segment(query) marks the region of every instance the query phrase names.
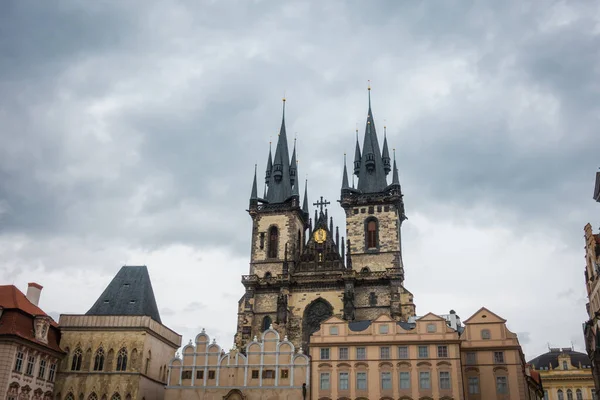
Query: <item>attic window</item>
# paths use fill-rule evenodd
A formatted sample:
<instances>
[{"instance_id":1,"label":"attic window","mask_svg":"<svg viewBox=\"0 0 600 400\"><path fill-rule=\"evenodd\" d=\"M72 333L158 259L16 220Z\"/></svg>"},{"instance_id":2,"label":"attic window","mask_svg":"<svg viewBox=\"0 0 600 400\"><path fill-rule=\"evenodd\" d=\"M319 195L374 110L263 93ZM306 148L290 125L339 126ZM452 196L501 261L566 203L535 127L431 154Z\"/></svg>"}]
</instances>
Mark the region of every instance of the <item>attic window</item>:
<instances>
[{"instance_id":1,"label":"attic window","mask_svg":"<svg viewBox=\"0 0 600 400\"><path fill-rule=\"evenodd\" d=\"M105 302L103 303L108 304L109 302L109 300L107 299L103 301Z\"/></svg>"},{"instance_id":2,"label":"attic window","mask_svg":"<svg viewBox=\"0 0 600 400\"><path fill-rule=\"evenodd\" d=\"M128 283L126 283L122 285L126 288L129 288L130 284Z\"/></svg>"},{"instance_id":3,"label":"attic window","mask_svg":"<svg viewBox=\"0 0 600 400\"><path fill-rule=\"evenodd\" d=\"M487 314L486 316L485 314L480 317L482 318L487 318Z\"/></svg>"},{"instance_id":4,"label":"attic window","mask_svg":"<svg viewBox=\"0 0 600 400\"><path fill-rule=\"evenodd\" d=\"M130 304L134 304L136 301L137 300L130 300Z\"/></svg>"}]
</instances>

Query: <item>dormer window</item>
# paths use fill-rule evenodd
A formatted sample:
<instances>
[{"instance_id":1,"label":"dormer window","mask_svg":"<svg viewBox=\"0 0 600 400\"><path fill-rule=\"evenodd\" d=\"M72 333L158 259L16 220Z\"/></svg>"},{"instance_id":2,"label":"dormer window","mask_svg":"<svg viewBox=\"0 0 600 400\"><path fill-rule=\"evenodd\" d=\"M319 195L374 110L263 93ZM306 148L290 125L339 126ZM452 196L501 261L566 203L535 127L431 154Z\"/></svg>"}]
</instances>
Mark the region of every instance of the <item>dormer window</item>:
<instances>
[{"instance_id":1,"label":"dormer window","mask_svg":"<svg viewBox=\"0 0 600 400\"><path fill-rule=\"evenodd\" d=\"M564 370L568 370L568 365L567 361L562 361L562 369Z\"/></svg>"},{"instance_id":2,"label":"dormer window","mask_svg":"<svg viewBox=\"0 0 600 400\"><path fill-rule=\"evenodd\" d=\"M34 320L34 332L36 340L40 341L44 343L48 343L48 332L50 324L50 318L46 316L36 316Z\"/></svg>"}]
</instances>

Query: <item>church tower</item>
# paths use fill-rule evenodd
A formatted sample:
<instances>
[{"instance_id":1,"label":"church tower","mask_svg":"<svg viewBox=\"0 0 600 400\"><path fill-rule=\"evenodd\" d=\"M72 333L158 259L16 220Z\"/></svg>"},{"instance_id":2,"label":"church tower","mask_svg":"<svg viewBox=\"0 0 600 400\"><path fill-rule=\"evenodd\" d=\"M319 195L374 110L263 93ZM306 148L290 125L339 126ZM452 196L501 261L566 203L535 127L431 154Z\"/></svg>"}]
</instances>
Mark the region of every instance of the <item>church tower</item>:
<instances>
[{"instance_id":1,"label":"church tower","mask_svg":"<svg viewBox=\"0 0 600 400\"><path fill-rule=\"evenodd\" d=\"M328 214L328 202L321 197L315 204L314 219L310 219L306 184L301 206L295 143L290 161L285 124L285 99L283 117L274 157L269 149L265 179L265 191L262 199L258 195L257 172L255 168L248 211L252 219L250 274L241 276L245 292L238 304L238 320L235 345L243 351L248 343L271 326L298 347L308 348L310 335L320 328L321 322L334 315L349 321L372 320L385 313L398 320L405 320L415 312L412 296L403 286L403 270L400 247L400 224L405 219L402 198L395 161L392 184L387 186L386 175L392 170L386 138L382 153L379 148L370 103L362 155L357 142L357 162L354 167L359 179L357 189L349 187L346 166L344 171L340 204L345 209L348 240L344 239Z\"/></svg>"},{"instance_id":2,"label":"church tower","mask_svg":"<svg viewBox=\"0 0 600 400\"><path fill-rule=\"evenodd\" d=\"M390 158L385 125L383 147L380 151L371 104L371 89L369 85L369 104L362 151L360 147L357 133L354 162L354 173L358 179L357 188L350 187L346 165L344 165L340 203L346 213L346 227L349 244L348 248L352 261L352 269L361 274L383 273L390 278L389 292L378 292L385 298L384 303L390 307L391 318L402 319L415 314L412 294L404 288L404 270L401 246L401 224L406 219L403 199L394 152L393 167ZM392 182L388 186L386 176L392 171Z\"/></svg>"}]
</instances>

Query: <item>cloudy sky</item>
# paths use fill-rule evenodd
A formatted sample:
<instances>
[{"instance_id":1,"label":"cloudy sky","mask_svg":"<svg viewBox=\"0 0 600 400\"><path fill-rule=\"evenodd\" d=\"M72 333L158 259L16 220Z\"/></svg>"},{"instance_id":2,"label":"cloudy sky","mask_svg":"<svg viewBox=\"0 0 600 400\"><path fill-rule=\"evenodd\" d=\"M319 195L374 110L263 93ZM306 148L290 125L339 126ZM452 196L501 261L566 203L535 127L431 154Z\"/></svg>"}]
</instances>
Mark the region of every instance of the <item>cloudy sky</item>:
<instances>
[{"instance_id":1,"label":"cloudy sky","mask_svg":"<svg viewBox=\"0 0 600 400\"><path fill-rule=\"evenodd\" d=\"M404 2L156 1L13 1L0 3L0 281L24 289L30 280L44 285L40 306L53 315L86 312L121 266L148 264L163 322L184 336L184 343L203 327L225 347L231 346L236 322L236 303L244 291L239 276L248 272L251 221L246 212L255 162L262 179L270 140L276 139L281 119L281 97L288 97L286 117L289 136L298 136L299 176L307 177L311 202L321 195L331 200L336 225L344 226L338 200L344 152L353 153L356 124L363 129L367 110L367 79L372 81L373 109L379 133L386 122L390 146L396 149L408 220L403 226L406 287L414 293L418 313L457 311L464 320L483 305L507 319L509 328L518 333L528 360L552 346L584 348L581 325L585 318L583 226L590 221L596 231L600 223L600 206L591 199L595 173L600 165L598 131L600 107L600 5L594 1Z\"/></svg>"}]
</instances>

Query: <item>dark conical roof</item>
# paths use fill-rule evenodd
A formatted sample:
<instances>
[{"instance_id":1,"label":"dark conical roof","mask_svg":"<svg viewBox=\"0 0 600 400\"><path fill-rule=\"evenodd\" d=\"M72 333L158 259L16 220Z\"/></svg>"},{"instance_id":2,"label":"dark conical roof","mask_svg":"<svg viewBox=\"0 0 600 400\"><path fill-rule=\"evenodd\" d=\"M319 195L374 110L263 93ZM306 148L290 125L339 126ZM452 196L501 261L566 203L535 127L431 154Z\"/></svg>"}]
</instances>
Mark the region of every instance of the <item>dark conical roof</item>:
<instances>
[{"instance_id":1,"label":"dark conical roof","mask_svg":"<svg viewBox=\"0 0 600 400\"><path fill-rule=\"evenodd\" d=\"M396 162L395 151L394 152L393 171L393 177L392 184L395 185L400 185L399 178L399 176Z\"/></svg>"},{"instance_id":2,"label":"dark conical roof","mask_svg":"<svg viewBox=\"0 0 600 400\"><path fill-rule=\"evenodd\" d=\"M307 185L307 180L305 180L305 187L303 203L302 209L304 213L308 214L309 210L308 204Z\"/></svg>"},{"instance_id":3,"label":"dark conical roof","mask_svg":"<svg viewBox=\"0 0 600 400\"><path fill-rule=\"evenodd\" d=\"M292 187L290 179L290 161L285 122L285 101L284 99L283 117L275 153L273 164L268 182L267 201L272 204L275 203L282 203L292 196Z\"/></svg>"},{"instance_id":4,"label":"dark conical roof","mask_svg":"<svg viewBox=\"0 0 600 400\"><path fill-rule=\"evenodd\" d=\"M390 157L388 148L387 137L386 133L384 133L384 144L383 142L382 159L384 164L384 168L386 175L390 172ZM384 132L385 132L386 127L384 125Z\"/></svg>"},{"instance_id":5,"label":"dark conical roof","mask_svg":"<svg viewBox=\"0 0 600 400\"><path fill-rule=\"evenodd\" d=\"M342 183L342 190L347 189L349 189L349 183L347 170L346 161L346 154L344 154L344 165Z\"/></svg>"},{"instance_id":6,"label":"dark conical roof","mask_svg":"<svg viewBox=\"0 0 600 400\"><path fill-rule=\"evenodd\" d=\"M85 315L117 315L140 316L149 316L157 322L162 323L154 295L147 267L145 266L123 266L109 284L94 304Z\"/></svg>"},{"instance_id":7,"label":"dark conical roof","mask_svg":"<svg viewBox=\"0 0 600 400\"><path fill-rule=\"evenodd\" d=\"M253 183L251 191L251 195L250 200L256 200L258 199L257 188L257 166L255 163L255 169Z\"/></svg>"},{"instance_id":8,"label":"dark conical roof","mask_svg":"<svg viewBox=\"0 0 600 400\"><path fill-rule=\"evenodd\" d=\"M358 178L358 182L357 189L364 193L375 193L383 191L387 187L386 174L378 142L371 105L370 96L370 87L369 90L369 106L367 120L365 130L365 135ZM369 170L369 163L372 163L373 169Z\"/></svg>"}]
</instances>

